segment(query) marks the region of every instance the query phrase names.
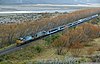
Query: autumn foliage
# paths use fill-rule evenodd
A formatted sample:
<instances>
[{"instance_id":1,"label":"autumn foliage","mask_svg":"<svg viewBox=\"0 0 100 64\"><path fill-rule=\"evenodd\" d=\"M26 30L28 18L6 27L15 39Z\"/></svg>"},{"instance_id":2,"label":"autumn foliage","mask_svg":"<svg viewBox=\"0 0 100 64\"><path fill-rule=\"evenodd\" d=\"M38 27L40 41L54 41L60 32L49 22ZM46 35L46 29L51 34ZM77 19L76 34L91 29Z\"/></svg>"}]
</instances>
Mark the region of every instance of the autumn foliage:
<instances>
[{"instance_id":1,"label":"autumn foliage","mask_svg":"<svg viewBox=\"0 0 100 64\"><path fill-rule=\"evenodd\" d=\"M93 8L89 9L86 9L73 12L68 14L60 15L56 17L46 18L39 20L34 21L30 21L22 23L10 24L6 24L0 25L0 47L2 47L6 45L11 45L9 44L15 43L15 40L20 37L23 36L24 36L37 33L38 32L43 30L47 30L46 31L52 28L59 26L64 25L66 24L82 18L90 16L95 14L100 13L100 8ZM77 29L75 33L75 30L74 33L70 33L74 36L71 36L66 38L70 40L66 42L70 42L70 44L73 44L72 39L74 42L75 38L78 39L84 39L82 38L86 37L88 36L84 36L86 35L82 36L80 35L85 34L82 32L81 34L81 31L79 35L77 32ZM91 30L99 31L97 29L98 28L92 27L96 29L89 29L88 32L86 32L87 35L88 33L89 37L88 35L89 38L91 35L89 35L90 33ZM93 37L96 37L94 36L98 34L94 32L91 32L92 33L95 35L92 35ZM76 38L76 37L78 34L79 36ZM88 29L83 30L86 31L88 31L86 30ZM65 34L67 35L69 36L69 34ZM72 30L71 32L73 32Z\"/></svg>"},{"instance_id":2,"label":"autumn foliage","mask_svg":"<svg viewBox=\"0 0 100 64\"><path fill-rule=\"evenodd\" d=\"M65 47L73 49L79 49L84 47L84 44L95 38L96 38L100 37L100 26L87 23L86 23L84 24L83 24L79 26L74 29L70 30L66 32L65 33L65 34L60 37L58 38L60 39L57 39L51 44L55 47L57 47L57 53L60 54L63 47L64 48ZM61 51L58 51L59 50Z\"/></svg>"}]
</instances>

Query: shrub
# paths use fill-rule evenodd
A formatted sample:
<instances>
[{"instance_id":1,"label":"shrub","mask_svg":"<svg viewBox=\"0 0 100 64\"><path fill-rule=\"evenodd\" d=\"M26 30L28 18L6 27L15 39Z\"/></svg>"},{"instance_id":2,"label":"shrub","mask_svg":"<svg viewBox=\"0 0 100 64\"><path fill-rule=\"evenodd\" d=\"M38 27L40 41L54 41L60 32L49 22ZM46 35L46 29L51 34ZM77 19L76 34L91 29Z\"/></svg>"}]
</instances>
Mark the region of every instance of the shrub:
<instances>
[{"instance_id":1,"label":"shrub","mask_svg":"<svg viewBox=\"0 0 100 64\"><path fill-rule=\"evenodd\" d=\"M58 32L57 34L51 35L44 39L46 42L45 44L48 45L50 45L54 40L59 38L60 36Z\"/></svg>"},{"instance_id":2,"label":"shrub","mask_svg":"<svg viewBox=\"0 0 100 64\"><path fill-rule=\"evenodd\" d=\"M76 28L68 31L58 38L59 39L54 40L54 43L53 41L52 45L57 48L57 53L59 54L63 53L61 52L63 47L65 47L75 49L83 48L85 43L91 40L92 39L99 37L100 37L100 26L98 26L91 24L85 23L87 24L82 24L84 25L79 26Z\"/></svg>"},{"instance_id":3,"label":"shrub","mask_svg":"<svg viewBox=\"0 0 100 64\"><path fill-rule=\"evenodd\" d=\"M38 53L40 53L43 49L43 48L37 45L38 46L34 46L34 50Z\"/></svg>"},{"instance_id":4,"label":"shrub","mask_svg":"<svg viewBox=\"0 0 100 64\"><path fill-rule=\"evenodd\" d=\"M46 31L55 27L56 27L67 24L68 23L75 21L82 18L90 16L95 14L100 13L100 8L92 8L90 9L86 9L77 11L67 14L60 15L56 17L52 18L44 18L40 20L37 20L33 22L26 22L18 24L8 24L0 25L0 43L1 41L0 45L3 45L0 47L2 47L15 43L15 40L20 37L23 36L24 36L37 33L38 32L43 30L47 30ZM86 32L89 33L90 29L89 31Z\"/></svg>"}]
</instances>

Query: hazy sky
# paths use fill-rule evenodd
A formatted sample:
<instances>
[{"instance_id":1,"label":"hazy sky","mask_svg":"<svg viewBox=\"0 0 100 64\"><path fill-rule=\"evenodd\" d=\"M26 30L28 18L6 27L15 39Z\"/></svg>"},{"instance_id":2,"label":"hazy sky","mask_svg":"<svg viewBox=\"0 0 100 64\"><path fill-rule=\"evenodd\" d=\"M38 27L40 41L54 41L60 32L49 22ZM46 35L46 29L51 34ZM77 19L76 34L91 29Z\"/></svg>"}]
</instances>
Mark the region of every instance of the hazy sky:
<instances>
[{"instance_id":1,"label":"hazy sky","mask_svg":"<svg viewBox=\"0 0 100 64\"><path fill-rule=\"evenodd\" d=\"M100 0L0 0L1 5L2 4L7 3L32 3L36 4L34 3L39 4L46 4L44 3L51 4L51 3L58 4L56 3L61 4L79 4L92 3L100 3Z\"/></svg>"}]
</instances>

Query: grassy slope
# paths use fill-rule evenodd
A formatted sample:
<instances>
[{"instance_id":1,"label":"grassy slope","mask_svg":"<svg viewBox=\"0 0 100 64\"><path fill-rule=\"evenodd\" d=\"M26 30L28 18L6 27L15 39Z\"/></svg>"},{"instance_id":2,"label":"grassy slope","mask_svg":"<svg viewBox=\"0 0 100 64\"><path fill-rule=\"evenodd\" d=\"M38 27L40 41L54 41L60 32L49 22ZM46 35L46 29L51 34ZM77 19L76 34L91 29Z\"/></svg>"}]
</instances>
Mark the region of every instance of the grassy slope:
<instances>
[{"instance_id":1,"label":"grassy slope","mask_svg":"<svg viewBox=\"0 0 100 64\"><path fill-rule=\"evenodd\" d=\"M31 60L31 62L45 59L47 60L48 59L57 59L55 58L62 60L66 57L64 56L69 56L67 55L71 56L70 53L70 52L65 53L67 54L62 55L58 55L56 54L56 50L57 49L48 47L44 48L45 42L43 40L39 40L39 41L34 42L31 44L29 44L31 45L19 51L17 51L8 55L5 56L5 61L4 61L0 63L4 63L9 62L10 64L10 62L14 64L22 64L23 62L27 63L25 62L30 62ZM95 50L100 49L99 45L100 47L100 38L96 38L98 39L94 39L95 40L91 41L91 44L88 44L93 46L87 46L83 49L81 49L81 53L83 53L83 55L86 54L84 55L88 55L88 53L84 53L87 52L88 52L90 48L91 49L96 49L92 51L96 53L92 53L94 54L98 54L100 52ZM42 48L44 49L41 51L41 53L38 53L34 48L36 45L37 47L37 45L41 47ZM84 52L82 52L83 50Z\"/></svg>"}]
</instances>

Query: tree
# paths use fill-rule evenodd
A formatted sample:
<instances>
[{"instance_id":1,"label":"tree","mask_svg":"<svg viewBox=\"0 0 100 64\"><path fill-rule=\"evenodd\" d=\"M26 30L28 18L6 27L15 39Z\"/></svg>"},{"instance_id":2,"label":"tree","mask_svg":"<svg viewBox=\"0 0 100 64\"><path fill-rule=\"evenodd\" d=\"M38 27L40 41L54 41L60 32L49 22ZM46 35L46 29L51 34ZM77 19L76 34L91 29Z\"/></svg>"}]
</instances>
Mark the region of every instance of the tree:
<instances>
[{"instance_id":1,"label":"tree","mask_svg":"<svg viewBox=\"0 0 100 64\"><path fill-rule=\"evenodd\" d=\"M57 54L60 55L62 54L62 50L64 46L67 41L68 38L65 36L61 36L61 37L55 40L52 44L53 46L57 48Z\"/></svg>"}]
</instances>

